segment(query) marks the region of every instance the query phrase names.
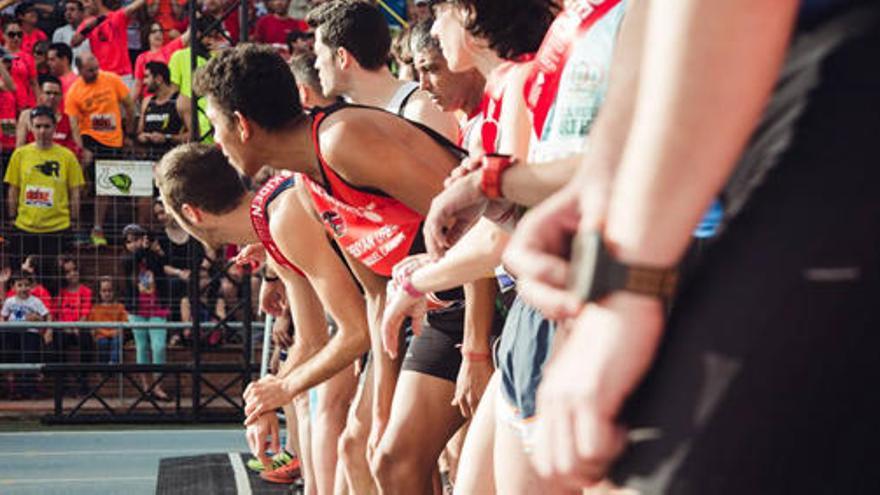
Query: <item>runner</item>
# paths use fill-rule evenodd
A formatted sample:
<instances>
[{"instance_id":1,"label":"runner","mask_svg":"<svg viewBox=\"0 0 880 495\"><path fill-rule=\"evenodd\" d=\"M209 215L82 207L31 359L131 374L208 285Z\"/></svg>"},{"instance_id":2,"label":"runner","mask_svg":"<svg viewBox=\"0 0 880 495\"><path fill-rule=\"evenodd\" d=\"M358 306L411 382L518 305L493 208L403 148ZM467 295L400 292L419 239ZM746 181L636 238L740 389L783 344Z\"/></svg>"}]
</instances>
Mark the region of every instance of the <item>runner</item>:
<instances>
[{"instance_id":1,"label":"runner","mask_svg":"<svg viewBox=\"0 0 880 495\"><path fill-rule=\"evenodd\" d=\"M157 182L167 208L183 228L207 244L262 242L270 256L270 263L284 284L296 328L296 337L292 351L277 376L268 375L246 389L248 424L261 423L248 437L253 443L267 430L277 433L277 420L274 410L300 396L310 388L324 382L314 437L320 448L335 451L335 439L339 436L354 389L353 362L370 347L363 299L353 278L326 238L320 223L301 206L292 177L280 175L274 177L256 194L246 191L238 175L215 146L190 144L178 147L167 154L157 168ZM332 338L328 337L325 309L337 323L339 330ZM259 456L264 454L265 444L261 441L251 446ZM308 409L298 408L297 418L309 422ZM295 224L297 229L284 228Z\"/></svg>"},{"instance_id":2,"label":"runner","mask_svg":"<svg viewBox=\"0 0 880 495\"><path fill-rule=\"evenodd\" d=\"M524 80L518 81L509 77L497 81L511 86L522 95L520 99L504 100L500 115L518 102L520 113L527 107L531 130L530 160L538 164L580 152L604 94L612 50L624 9L620 2L610 1L597 6L585 1L569 3L569 9L557 17ZM540 314L516 300L511 308L498 352L499 372L477 417L472 434L467 440L457 489L464 493L534 493L540 486L527 456L534 416L534 394L555 333L554 325ZM440 254L458 241L463 232L466 237L438 263L413 273L408 282L417 290L435 290L443 278L446 284L461 283L470 274L499 263L501 250L475 251L473 239L486 239L480 232L480 224L468 231L480 212L487 211L490 218L501 219L493 212L507 212L516 203L528 205L539 195L533 189L549 191L547 174L529 170L538 179L532 184L524 184L515 203L503 199L498 193L501 173L511 166L509 161L499 157L484 159L482 168L451 181L446 191L435 199L426 225L428 247ZM463 19L471 19L468 31L485 33L496 27L497 13L492 16L480 2L461 2L467 16L456 10L456 4L441 8L435 29L450 60L467 61L470 57L459 30L464 28ZM405 306L413 302L399 301L398 312L388 314L389 319L398 319L407 313ZM573 172L573 160L567 160L567 176ZM504 476L492 476L493 468L505 472ZM550 170L549 178L555 180L558 170ZM502 123L499 129L510 129Z\"/></svg>"},{"instance_id":3,"label":"runner","mask_svg":"<svg viewBox=\"0 0 880 495\"><path fill-rule=\"evenodd\" d=\"M365 291L372 332L376 381L372 444L377 446L386 428L390 439L375 456L374 468L383 489L414 493L429 490L438 455L463 420L457 408L451 407L461 354L454 346L462 338L461 308L457 305L429 314L428 323L410 347L394 394L396 372L392 362L382 353L379 333L386 283L394 264L410 253L419 251L420 227L431 198L441 190L443 180L462 155L435 132L394 115L372 108L337 105L307 117L297 100L294 80L280 57L264 47L239 47L210 61L196 78L199 92L208 96L208 114L216 128L215 138L235 166L250 176L264 164L299 171L317 215L340 246ZM360 480L353 481L353 490L360 493L371 488ZM493 307L487 303L486 313L491 317Z\"/></svg>"},{"instance_id":4,"label":"runner","mask_svg":"<svg viewBox=\"0 0 880 495\"><path fill-rule=\"evenodd\" d=\"M459 130L453 115L443 111L433 102L425 91L419 90L418 83L401 81L395 78L387 67L391 46L391 38L387 22L377 6L367 1L333 0L320 5L308 13L307 23L315 30L315 44L316 64L324 92L328 97L343 96L353 103L381 108L426 125L452 140L457 138Z\"/></svg>"}]
</instances>

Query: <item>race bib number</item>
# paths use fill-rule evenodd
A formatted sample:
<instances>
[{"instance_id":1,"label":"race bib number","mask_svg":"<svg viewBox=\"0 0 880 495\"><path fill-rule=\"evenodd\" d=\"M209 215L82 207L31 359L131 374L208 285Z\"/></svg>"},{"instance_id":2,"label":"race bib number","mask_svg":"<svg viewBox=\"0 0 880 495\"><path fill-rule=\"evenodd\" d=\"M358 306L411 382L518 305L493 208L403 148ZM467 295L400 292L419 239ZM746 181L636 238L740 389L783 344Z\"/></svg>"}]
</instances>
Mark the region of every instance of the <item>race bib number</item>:
<instances>
[{"instance_id":1,"label":"race bib number","mask_svg":"<svg viewBox=\"0 0 880 495\"><path fill-rule=\"evenodd\" d=\"M26 186L24 194L24 202L26 206L41 208L52 208L54 205L54 191L53 189L36 186Z\"/></svg>"},{"instance_id":2,"label":"race bib number","mask_svg":"<svg viewBox=\"0 0 880 495\"><path fill-rule=\"evenodd\" d=\"M91 126L93 130L98 131L112 131L116 130L116 120L115 115L111 114L96 114L91 116Z\"/></svg>"}]
</instances>

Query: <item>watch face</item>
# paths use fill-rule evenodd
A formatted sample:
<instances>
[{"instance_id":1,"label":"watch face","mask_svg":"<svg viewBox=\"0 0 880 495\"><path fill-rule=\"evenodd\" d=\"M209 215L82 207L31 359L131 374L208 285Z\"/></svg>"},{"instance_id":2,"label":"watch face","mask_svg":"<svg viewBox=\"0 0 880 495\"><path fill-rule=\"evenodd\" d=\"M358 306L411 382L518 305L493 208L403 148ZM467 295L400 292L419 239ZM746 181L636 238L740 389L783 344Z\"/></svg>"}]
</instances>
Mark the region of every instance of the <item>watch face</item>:
<instances>
[{"instance_id":1,"label":"watch face","mask_svg":"<svg viewBox=\"0 0 880 495\"><path fill-rule=\"evenodd\" d=\"M599 232L591 231L589 232L578 232L573 241L572 247L571 268L569 283L569 289L586 301L592 300L595 291L596 271L598 264L602 240Z\"/></svg>"}]
</instances>

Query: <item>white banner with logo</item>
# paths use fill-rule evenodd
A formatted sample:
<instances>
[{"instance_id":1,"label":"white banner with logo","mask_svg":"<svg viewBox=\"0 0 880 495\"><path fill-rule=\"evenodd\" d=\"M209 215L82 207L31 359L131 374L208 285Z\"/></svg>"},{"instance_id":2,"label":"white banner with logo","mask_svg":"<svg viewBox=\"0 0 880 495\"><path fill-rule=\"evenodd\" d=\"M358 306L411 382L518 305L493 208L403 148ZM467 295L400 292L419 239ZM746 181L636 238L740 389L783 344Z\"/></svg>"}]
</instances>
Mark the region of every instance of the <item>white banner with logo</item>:
<instances>
[{"instance_id":1,"label":"white banner with logo","mask_svg":"<svg viewBox=\"0 0 880 495\"><path fill-rule=\"evenodd\" d=\"M100 159L95 161L95 184L97 196L117 196L148 197L153 195L153 167L155 162L144 160L106 160Z\"/></svg>"}]
</instances>

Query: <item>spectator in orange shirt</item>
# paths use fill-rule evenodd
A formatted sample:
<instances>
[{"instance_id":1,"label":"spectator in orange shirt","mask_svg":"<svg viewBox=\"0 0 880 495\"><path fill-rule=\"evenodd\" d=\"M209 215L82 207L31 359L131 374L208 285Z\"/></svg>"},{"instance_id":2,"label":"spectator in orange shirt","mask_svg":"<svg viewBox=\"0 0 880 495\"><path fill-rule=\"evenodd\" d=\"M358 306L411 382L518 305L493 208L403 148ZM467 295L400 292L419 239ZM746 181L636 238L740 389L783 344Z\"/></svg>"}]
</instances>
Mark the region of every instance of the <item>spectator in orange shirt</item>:
<instances>
[{"instance_id":1,"label":"spectator in orange shirt","mask_svg":"<svg viewBox=\"0 0 880 495\"><path fill-rule=\"evenodd\" d=\"M98 299L93 306L87 318L88 321L101 322L128 322L128 315L123 304L118 301L111 277L102 277L99 281ZM96 328L94 332L97 351L97 362L115 364L121 362L122 340L122 333L116 328Z\"/></svg>"},{"instance_id":2,"label":"spectator in orange shirt","mask_svg":"<svg viewBox=\"0 0 880 495\"><path fill-rule=\"evenodd\" d=\"M128 50L128 28L129 18L144 5L145 0L135 0L125 7L115 10L108 9L101 0L83 0L83 5L87 13L92 16L83 21L71 41L72 47L78 47L84 40L89 39L92 52L104 70L115 73L121 77L129 89L133 88L132 66Z\"/></svg>"},{"instance_id":3,"label":"spectator in orange shirt","mask_svg":"<svg viewBox=\"0 0 880 495\"><path fill-rule=\"evenodd\" d=\"M85 54L77 60L80 76L71 87L65 99L65 111L78 126L81 133L83 146L90 151L95 159L108 158L119 158L127 137L135 132L135 107L128 88L117 74L100 70L97 58L92 54ZM106 198L97 195L95 206L94 226L91 237L94 245L99 246L107 243L103 233L103 224L107 207ZM125 112L124 124L122 110L124 106Z\"/></svg>"},{"instance_id":4,"label":"spectator in orange shirt","mask_svg":"<svg viewBox=\"0 0 880 495\"><path fill-rule=\"evenodd\" d=\"M15 83L15 91L17 110L34 107L36 101L37 87L37 76L35 63L30 51L24 50L22 46L23 29L18 21L9 21L4 27L4 50L11 58L11 63L10 73Z\"/></svg>"},{"instance_id":5,"label":"spectator in orange shirt","mask_svg":"<svg viewBox=\"0 0 880 495\"><path fill-rule=\"evenodd\" d=\"M15 18L19 23L23 33L21 45L21 49L27 53L31 53L33 48L38 42L49 40L44 32L37 27L37 23L39 19L38 12L32 1L24 1L15 8Z\"/></svg>"}]
</instances>

